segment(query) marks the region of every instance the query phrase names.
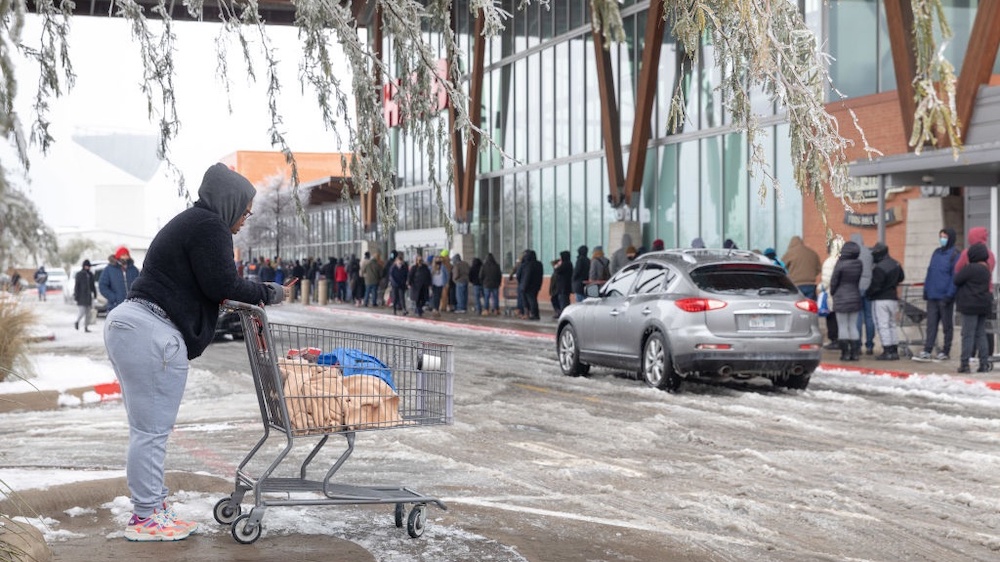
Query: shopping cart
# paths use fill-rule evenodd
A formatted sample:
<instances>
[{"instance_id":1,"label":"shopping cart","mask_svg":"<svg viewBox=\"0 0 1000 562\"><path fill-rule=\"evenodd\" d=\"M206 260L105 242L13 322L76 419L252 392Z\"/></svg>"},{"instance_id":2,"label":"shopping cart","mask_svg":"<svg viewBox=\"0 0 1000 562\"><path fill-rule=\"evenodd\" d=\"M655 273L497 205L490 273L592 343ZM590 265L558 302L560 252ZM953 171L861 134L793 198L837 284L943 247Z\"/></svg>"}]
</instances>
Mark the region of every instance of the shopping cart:
<instances>
[{"instance_id":1,"label":"shopping cart","mask_svg":"<svg viewBox=\"0 0 1000 562\"><path fill-rule=\"evenodd\" d=\"M513 316L516 312L520 312L518 309L518 280L514 277L508 277L503 281L502 294L504 301L504 316Z\"/></svg>"},{"instance_id":2,"label":"shopping cart","mask_svg":"<svg viewBox=\"0 0 1000 562\"><path fill-rule=\"evenodd\" d=\"M910 359L921 352L925 343L926 304L923 298L924 283L900 283L901 292L897 314L897 323L899 335L898 347L900 357Z\"/></svg>"},{"instance_id":3,"label":"shopping cart","mask_svg":"<svg viewBox=\"0 0 1000 562\"><path fill-rule=\"evenodd\" d=\"M409 535L415 539L423 534L428 502L447 510L443 501L400 486L357 486L333 483L333 477L353 452L356 432L450 424L453 420L453 347L446 345L405 339L310 327L269 323L262 307L228 301L222 304L240 315L263 424L263 435L237 468L234 493L216 503L213 513L219 524L230 525L233 538L241 544L253 544L261 535L265 509L275 506L374 504L394 504L395 525L401 529L405 521ZM319 478L307 479L308 468L333 433L344 436L347 448ZM298 477L278 477L274 474L298 441L319 439L298 468ZM266 467L255 475L250 463L272 435L283 436L287 442L274 460L254 463ZM254 504L249 513L243 514L242 501L251 492ZM406 518L405 505L413 505Z\"/></svg>"}]
</instances>

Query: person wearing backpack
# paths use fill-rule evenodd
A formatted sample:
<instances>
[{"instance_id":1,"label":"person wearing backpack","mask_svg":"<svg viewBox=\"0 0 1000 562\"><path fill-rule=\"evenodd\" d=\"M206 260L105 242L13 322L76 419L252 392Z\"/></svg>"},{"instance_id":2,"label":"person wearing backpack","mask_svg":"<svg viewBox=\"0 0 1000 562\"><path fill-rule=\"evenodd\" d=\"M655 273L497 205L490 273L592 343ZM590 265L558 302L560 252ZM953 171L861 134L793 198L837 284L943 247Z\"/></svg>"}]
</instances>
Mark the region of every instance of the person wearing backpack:
<instances>
[{"instance_id":1,"label":"person wearing backpack","mask_svg":"<svg viewBox=\"0 0 1000 562\"><path fill-rule=\"evenodd\" d=\"M923 361L934 359L948 361L953 340L954 326L954 303L956 288L954 283L955 267L961 253L955 246L956 234L953 228L945 228L939 231L939 247L935 249L931 256L924 282L923 298L926 302L926 335L923 351L913 359ZM943 342L936 356L931 356L936 342L939 323L943 334Z\"/></svg>"}]
</instances>

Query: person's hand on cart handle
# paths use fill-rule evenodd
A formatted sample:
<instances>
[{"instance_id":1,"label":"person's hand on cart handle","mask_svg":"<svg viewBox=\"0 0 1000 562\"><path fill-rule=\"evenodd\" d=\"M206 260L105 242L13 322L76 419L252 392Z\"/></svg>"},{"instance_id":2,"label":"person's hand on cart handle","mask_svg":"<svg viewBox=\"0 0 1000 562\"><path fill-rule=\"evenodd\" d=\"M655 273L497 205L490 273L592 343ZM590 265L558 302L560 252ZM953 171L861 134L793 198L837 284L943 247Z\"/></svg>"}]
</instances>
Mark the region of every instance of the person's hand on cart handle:
<instances>
[{"instance_id":1,"label":"person's hand on cart handle","mask_svg":"<svg viewBox=\"0 0 1000 562\"><path fill-rule=\"evenodd\" d=\"M287 286L283 286L274 282L266 282L264 284L268 291L268 304L274 305L283 303L289 296L291 288Z\"/></svg>"}]
</instances>

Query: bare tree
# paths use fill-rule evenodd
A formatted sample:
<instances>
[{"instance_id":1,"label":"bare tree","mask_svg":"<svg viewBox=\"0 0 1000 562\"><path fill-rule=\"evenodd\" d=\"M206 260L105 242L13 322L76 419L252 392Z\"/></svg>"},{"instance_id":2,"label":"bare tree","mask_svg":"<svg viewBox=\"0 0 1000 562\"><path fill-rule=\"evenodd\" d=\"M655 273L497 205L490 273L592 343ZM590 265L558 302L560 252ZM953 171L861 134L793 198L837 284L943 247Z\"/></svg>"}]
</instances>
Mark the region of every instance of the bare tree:
<instances>
[{"instance_id":1,"label":"bare tree","mask_svg":"<svg viewBox=\"0 0 1000 562\"><path fill-rule=\"evenodd\" d=\"M269 258L271 255L282 256L282 246L299 242L298 237L301 228L294 228L299 217L298 211L302 206L301 198L306 198L306 193L295 191L283 175L276 175L267 178L259 188L253 208L253 214L233 241L236 246L258 249L258 254L267 250Z\"/></svg>"}]
</instances>

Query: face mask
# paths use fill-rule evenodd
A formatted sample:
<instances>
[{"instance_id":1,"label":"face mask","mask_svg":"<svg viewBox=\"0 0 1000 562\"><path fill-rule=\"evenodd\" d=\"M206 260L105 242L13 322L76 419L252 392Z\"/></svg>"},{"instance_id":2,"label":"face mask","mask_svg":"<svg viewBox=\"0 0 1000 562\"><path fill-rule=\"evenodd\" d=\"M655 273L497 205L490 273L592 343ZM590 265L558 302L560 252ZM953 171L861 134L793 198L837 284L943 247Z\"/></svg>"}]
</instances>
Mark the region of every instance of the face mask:
<instances>
[{"instance_id":1,"label":"face mask","mask_svg":"<svg viewBox=\"0 0 1000 562\"><path fill-rule=\"evenodd\" d=\"M941 248L942 247L946 247L948 243L949 239L946 237L941 237L939 240Z\"/></svg>"}]
</instances>

